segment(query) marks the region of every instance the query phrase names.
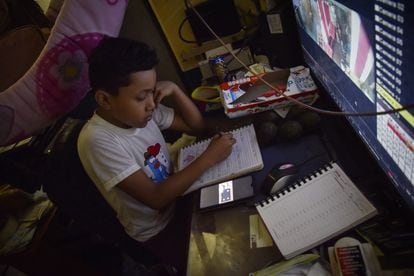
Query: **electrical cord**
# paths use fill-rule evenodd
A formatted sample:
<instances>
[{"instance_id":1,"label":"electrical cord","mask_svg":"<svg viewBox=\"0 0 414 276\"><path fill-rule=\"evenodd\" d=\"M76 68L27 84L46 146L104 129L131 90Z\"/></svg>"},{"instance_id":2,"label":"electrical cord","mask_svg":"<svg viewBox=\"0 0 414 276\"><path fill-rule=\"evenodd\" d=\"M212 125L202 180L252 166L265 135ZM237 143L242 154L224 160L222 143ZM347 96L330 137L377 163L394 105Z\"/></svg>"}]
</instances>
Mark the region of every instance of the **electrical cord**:
<instances>
[{"instance_id":1,"label":"electrical cord","mask_svg":"<svg viewBox=\"0 0 414 276\"><path fill-rule=\"evenodd\" d=\"M186 16L181 22L179 26L178 31L179 38L183 41L187 43L198 44L198 42L196 41L189 40L183 37L182 33L182 29L186 21L188 21L189 17L190 16Z\"/></svg>"},{"instance_id":2,"label":"electrical cord","mask_svg":"<svg viewBox=\"0 0 414 276\"><path fill-rule=\"evenodd\" d=\"M233 55L232 55L232 56L226 63L225 61L225 66L229 66L234 60L235 59ZM240 54L243 49L243 47L240 47L239 49L234 55L237 56Z\"/></svg>"},{"instance_id":3,"label":"electrical cord","mask_svg":"<svg viewBox=\"0 0 414 276\"><path fill-rule=\"evenodd\" d=\"M186 9L190 9L190 7L187 0L184 0L184 4L186 8Z\"/></svg>"},{"instance_id":4,"label":"electrical cord","mask_svg":"<svg viewBox=\"0 0 414 276\"><path fill-rule=\"evenodd\" d=\"M233 55L232 53L232 57L227 61L225 65L228 66L235 60L234 56L238 56L242 51L248 44L250 40L251 40L253 36L251 34L250 38L247 31L246 30L245 36L244 36L242 44L240 45L238 51Z\"/></svg>"},{"instance_id":5,"label":"electrical cord","mask_svg":"<svg viewBox=\"0 0 414 276\"><path fill-rule=\"evenodd\" d=\"M327 115L346 116L373 116L382 115L400 112L405 110L414 108L414 103L409 104L399 108L393 109L389 109L384 111L368 112L349 112L335 111L318 108L312 106L304 103L294 98L287 95L282 91L265 80L259 75L254 73L239 57L237 57L218 35L212 29L204 19L198 12L191 2L191 0L185 0L186 6L193 10L194 14L196 15L209 31L220 43L243 67L255 76L268 86L274 90L277 96L281 96L307 109L314 111L318 113Z\"/></svg>"}]
</instances>

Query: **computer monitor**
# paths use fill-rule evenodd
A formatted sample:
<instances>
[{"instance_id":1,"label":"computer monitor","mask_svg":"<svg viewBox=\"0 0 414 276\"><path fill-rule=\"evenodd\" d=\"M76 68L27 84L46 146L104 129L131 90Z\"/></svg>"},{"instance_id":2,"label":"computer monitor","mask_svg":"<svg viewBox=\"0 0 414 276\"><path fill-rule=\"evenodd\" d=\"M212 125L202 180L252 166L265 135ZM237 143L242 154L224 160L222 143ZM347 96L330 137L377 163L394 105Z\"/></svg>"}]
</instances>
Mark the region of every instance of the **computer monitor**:
<instances>
[{"instance_id":1,"label":"computer monitor","mask_svg":"<svg viewBox=\"0 0 414 276\"><path fill-rule=\"evenodd\" d=\"M412 68L414 43L414 1L401 0L292 0L305 61L319 82L343 112L377 112L406 106L414 103L414 66ZM391 181L410 207L414 210L414 109L409 109L401 112L374 116L353 116L347 117L353 127L370 150Z\"/></svg>"}]
</instances>

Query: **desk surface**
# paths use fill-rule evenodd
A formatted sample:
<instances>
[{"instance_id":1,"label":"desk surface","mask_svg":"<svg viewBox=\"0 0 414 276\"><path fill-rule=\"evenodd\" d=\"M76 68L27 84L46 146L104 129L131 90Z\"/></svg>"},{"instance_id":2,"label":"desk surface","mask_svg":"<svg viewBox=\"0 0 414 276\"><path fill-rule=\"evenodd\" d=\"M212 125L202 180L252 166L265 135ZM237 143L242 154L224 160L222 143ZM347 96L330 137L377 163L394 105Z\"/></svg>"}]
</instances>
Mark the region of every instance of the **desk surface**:
<instances>
[{"instance_id":1,"label":"desk surface","mask_svg":"<svg viewBox=\"0 0 414 276\"><path fill-rule=\"evenodd\" d=\"M253 203L265 199L265 195L261 192L261 184L269 170L275 165L284 162L291 162L298 164L308 160L313 162L305 162L301 167L298 178L314 170L329 161L329 157L318 135L308 135L294 142L277 144L261 149L264 163L264 169L252 174L255 197L241 205L207 212L200 212L198 208L199 196L198 192L194 198L191 232L187 273L189 275L246 275L250 272L256 271L276 261L283 259L275 245L259 248L251 248L249 216L258 215Z\"/></svg>"},{"instance_id":2,"label":"desk surface","mask_svg":"<svg viewBox=\"0 0 414 276\"><path fill-rule=\"evenodd\" d=\"M234 207L220 210L218 211L201 213L195 210L192 220L192 228L190 240L189 257L187 272L188 275L248 275L249 272L253 272L263 267L276 260L283 259L274 246L259 248L250 248L249 216L256 214L255 209L241 205Z\"/></svg>"},{"instance_id":3,"label":"desk surface","mask_svg":"<svg viewBox=\"0 0 414 276\"><path fill-rule=\"evenodd\" d=\"M378 244L387 257L380 258L382 268L410 268L412 273L412 254L403 257L397 254L393 257L393 252L403 252L409 250L413 251L413 238L403 239L394 238L392 232L386 230L390 224L396 228L392 231L401 231L409 234L413 234L412 214L406 212L402 204L397 204L398 196L391 190L389 181L385 174L379 169L374 160L363 144L342 120L332 117L322 119L321 133L317 134L306 135L299 139L288 143L278 143L262 149L264 168L252 175L255 197L247 202L247 206L245 205L204 213L200 213L198 209L198 195L194 199L194 208L192 218L192 225L188 263L188 275L246 275L282 258L276 247L250 248L249 216L257 213L252 204L265 198L260 186L270 169L279 164L284 163L300 164L297 179L302 178L332 160L337 162L380 212L379 218L372 223L367 225L364 234L371 239L387 237L386 241ZM323 244L329 247L340 237L336 237L330 241ZM232 121L236 127L240 121ZM381 234L386 236L378 236L379 229ZM396 221L401 221L397 227Z\"/></svg>"},{"instance_id":4,"label":"desk surface","mask_svg":"<svg viewBox=\"0 0 414 276\"><path fill-rule=\"evenodd\" d=\"M347 174L378 209L381 214L373 225L369 225L373 235L367 235L371 238L375 238L379 228L393 224L401 216L401 221L406 222L412 221L411 216L407 216L400 204L396 204L395 197L389 187L386 176L378 170L366 149L359 140L355 141L355 135L336 119L337 118L325 118L321 133L304 136L297 140L287 143L278 143L261 149L264 163L264 169L252 174L255 197L243 205L200 214L198 207L198 195L194 199L194 205L188 262L188 275L246 275L282 258L276 247L250 248L250 237L249 216L257 213L253 204L265 198L260 185L271 168L282 163L288 163L301 164L297 179L299 179L321 167L333 159L342 166ZM412 238L408 240L400 240L393 238L392 232L388 233L380 232L389 236L389 242L380 244L386 254L386 262L380 258L382 267L387 269L389 261L391 267L412 268L413 264L405 258L401 264L396 264L391 252L398 252L406 248L412 250ZM412 223L402 223L398 229L412 233ZM335 238L323 245L332 245L339 237ZM234 125L238 126L239 121L231 121ZM397 248L393 247L395 242L399 243ZM398 260L404 259L396 255ZM412 258L412 254L407 257Z\"/></svg>"}]
</instances>

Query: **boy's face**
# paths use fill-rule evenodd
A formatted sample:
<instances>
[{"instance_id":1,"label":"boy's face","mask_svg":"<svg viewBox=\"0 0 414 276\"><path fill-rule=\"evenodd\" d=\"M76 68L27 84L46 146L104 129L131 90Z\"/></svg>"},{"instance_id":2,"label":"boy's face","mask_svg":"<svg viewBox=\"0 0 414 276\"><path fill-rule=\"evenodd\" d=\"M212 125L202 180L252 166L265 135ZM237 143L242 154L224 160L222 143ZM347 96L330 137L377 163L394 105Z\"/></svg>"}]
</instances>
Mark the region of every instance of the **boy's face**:
<instances>
[{"instance_id":1,"label":"boy's face","mask_svg":"<svg viewBox=\"0 0 414 276\"><path fill-rule=\"evenodd\" d=\"M130 85L126 87L120 87L117 95L115 96L108 94L108 107L105 112L110 118L110 122L122 128L128 128L132 127L141 128L145 127L152 117L152 114L156 106L154 101L153 94L156 82L156 73L154 69L150 70L137 72L130 74Z\"/></svg>"}]
</instances>

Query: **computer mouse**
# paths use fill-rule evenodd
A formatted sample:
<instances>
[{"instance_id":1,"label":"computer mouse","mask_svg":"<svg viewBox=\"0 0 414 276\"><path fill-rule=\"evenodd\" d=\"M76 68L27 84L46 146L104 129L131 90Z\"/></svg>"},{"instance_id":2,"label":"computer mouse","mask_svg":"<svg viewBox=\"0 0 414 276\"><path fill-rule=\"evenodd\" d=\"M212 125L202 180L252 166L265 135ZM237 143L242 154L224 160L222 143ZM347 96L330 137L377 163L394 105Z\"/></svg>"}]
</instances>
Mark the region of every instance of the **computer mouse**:
<instances>
[{"instance_id":1,"label":"computer mouse","mask_svg":"<svg viewBox=\"0 0 414 276\"><path fill-rule=\"evenodd\" d=\"M296 165L291 163L282 163L284 164L279 164L275 166L271 169L266 177L263 184L263 191L267 194L272 194L276 193L286 186L294 181L295 177L298 172L298 169Z\"/></svg>"}]
</instances>

